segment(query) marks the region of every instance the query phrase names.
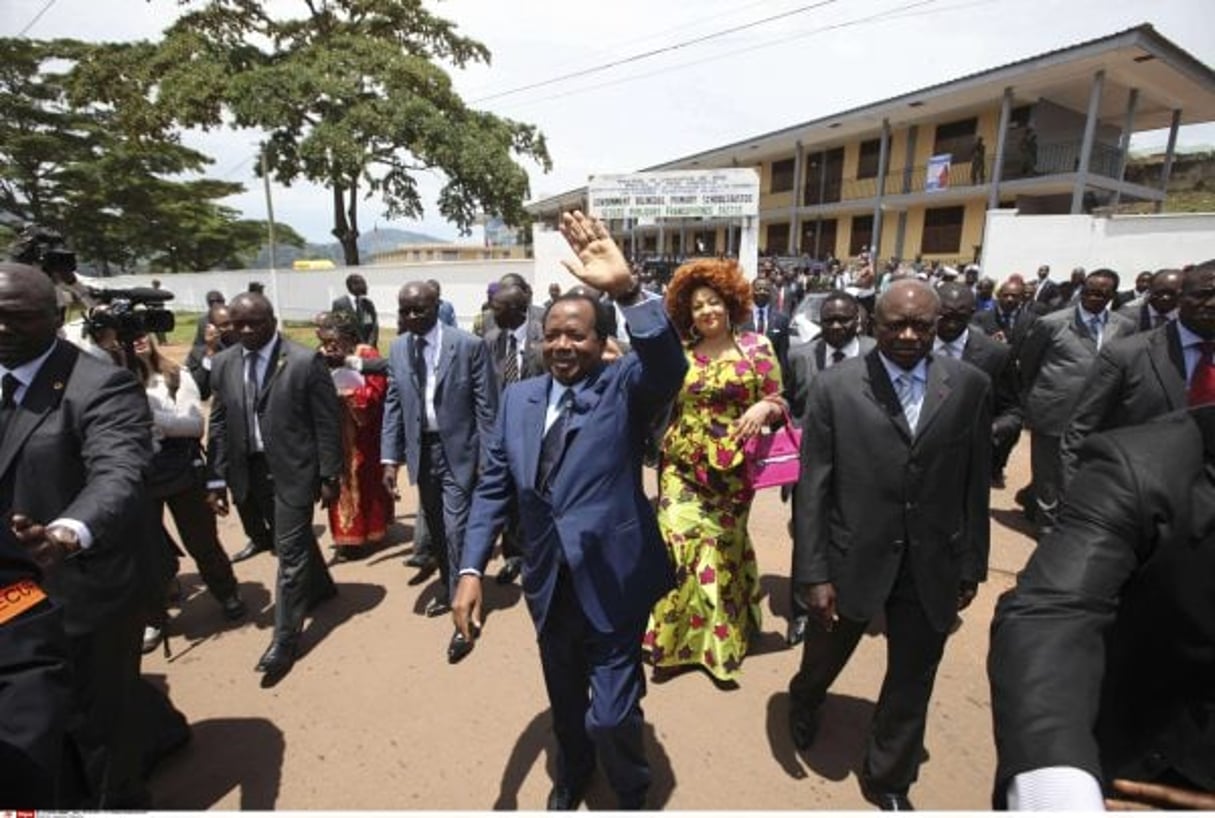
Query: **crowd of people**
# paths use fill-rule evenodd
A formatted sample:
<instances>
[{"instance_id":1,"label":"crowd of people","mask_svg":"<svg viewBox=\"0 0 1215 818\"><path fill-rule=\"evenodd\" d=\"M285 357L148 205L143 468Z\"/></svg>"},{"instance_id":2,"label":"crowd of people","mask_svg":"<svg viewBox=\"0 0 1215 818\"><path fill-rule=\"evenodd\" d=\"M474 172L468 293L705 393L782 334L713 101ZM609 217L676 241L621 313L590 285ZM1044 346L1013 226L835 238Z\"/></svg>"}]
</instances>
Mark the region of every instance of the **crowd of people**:
<instances>
[{"instance_id":1,"label":"crowd of people","mask_svg":"<svg viewBox=\"0 0 1215 818\"><path fill-rule=\"evenodd\" d=\"M512 273L493 285L472 333L459 328L437 281L405 282L398 294L397 337L379 354L379 319L362 276L349 275L346 294L317 316L315 346L286 338L264 293L211 294L184 366L171 361L152 334L94 319L84 351L60 337L55 287L41 269L0 265L0 497L11 525L0 530L0 670L5 712L31 715L0 727L0 788L19 806L122 809L149 806L143 772L189 735L183 716L139 678L139 654L167 646L179 553L168 519L225 619L246 617L233 565L269 551L277 560L273 637L255 667L271 685L293 670L308 613L338 593L312 524L315 505L324 507L336 560L360 559L384 543L401 492L400 465L418 492L412 567L439 573L425 615L452 617L446 660L461 663L482 637L482 577L500 552L499 583L519 582L536 630L558 752L549 810L577 809L595 770L602 769L622 809L644 808L651 778L641 734L646 665L655 681L698 671L724 690L739 686L749 645L761 627L759 569L747 525L753 497L746 442L789 424L801 433L799 476L783 488L793 546L787 643L802 653L789 687L788 731L798 750L813 746L828 692L873 620L883 621L888 661L861 768L861 794L879 809L910 809L936 671L955 623L988 575L989 498L1024 427L1030 434L1032 481L1017 494L1040 542L1026 570L998 605L989 660L998 761L996 806L1094 808L1118 801L1215 808L1215 260L1140 276L1130 291L1112 269L1006 277L998 286L977 270L870 260L790 271L765 258L754 281L730 258L688 259L664 282L631 265L600 223L574 211L561 219L578 285L536 305L528 281ZM248 542L228 559L216 524L234 505ZM656 467L657 497L645 491L644 466ZM813 313L798 309L817 291Z\"/></svg>"}]
</instances>

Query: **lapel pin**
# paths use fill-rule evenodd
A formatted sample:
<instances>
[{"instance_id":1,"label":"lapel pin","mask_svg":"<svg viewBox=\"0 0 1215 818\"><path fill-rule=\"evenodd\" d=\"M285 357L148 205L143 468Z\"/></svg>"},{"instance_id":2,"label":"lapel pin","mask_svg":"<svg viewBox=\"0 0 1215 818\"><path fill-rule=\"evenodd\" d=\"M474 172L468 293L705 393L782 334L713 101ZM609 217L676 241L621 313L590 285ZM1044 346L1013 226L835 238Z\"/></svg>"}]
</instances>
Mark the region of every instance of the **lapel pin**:
<instances>
[{"instance_id":1,"label":"lapel pin","mask_svg":"<svg viewBox=\"0 0 1215 818\"><path fill-rule=\"evenodd\" d=\"M64 382L60 381L55 381L52 385L53 390L58 391L64 390L65 386Z\"/></svg>"}]
</instances>

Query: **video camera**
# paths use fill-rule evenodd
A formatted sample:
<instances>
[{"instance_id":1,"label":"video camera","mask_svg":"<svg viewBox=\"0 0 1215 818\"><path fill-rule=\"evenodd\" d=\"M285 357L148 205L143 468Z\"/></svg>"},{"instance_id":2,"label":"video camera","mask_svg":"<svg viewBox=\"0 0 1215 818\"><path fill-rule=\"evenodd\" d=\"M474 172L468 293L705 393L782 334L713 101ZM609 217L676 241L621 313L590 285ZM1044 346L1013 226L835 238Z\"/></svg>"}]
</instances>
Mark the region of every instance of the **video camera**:
<instances>
[{"instance_id":1,"label":"video camera","mask_svg":"<svg viewBox=\"0 0 1215 818\"><path fill-rule=\"evenodd\" d=\"M174 314L164 307L164 303L173 298L173 294L167 290L145 287L125 289L104 289L91 287L87 290L97 305L90 309L85 319L86 331L95 337L101 329L116 329L119 342L126 343L146 334L166 333L172 331L175 325Z\"/></svg>"},{"instance_id":2,"label":"video camera","mask_svg":"<svg viewBox=\"0 0 1215 818\"><path fill-rule=\"evenodd\" d=\"M75 253L66 248L63 236L56 231L33 224L29 224L18 234L18 238L10 248L10 255L14 261L40 268L57 283L68 285L74 284L76 280L77 259Z\"/></svg>"}]
</instances>

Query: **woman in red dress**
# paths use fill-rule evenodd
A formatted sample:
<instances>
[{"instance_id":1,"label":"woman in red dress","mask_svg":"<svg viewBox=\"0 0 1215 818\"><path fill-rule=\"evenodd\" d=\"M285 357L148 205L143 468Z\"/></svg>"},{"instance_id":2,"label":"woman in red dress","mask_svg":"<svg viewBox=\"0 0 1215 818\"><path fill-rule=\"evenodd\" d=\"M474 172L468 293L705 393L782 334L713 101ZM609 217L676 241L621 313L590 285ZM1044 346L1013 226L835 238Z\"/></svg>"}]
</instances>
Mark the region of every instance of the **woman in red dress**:
<instances>
[{"instance_id":1,"label":"woman in red dress","mask_svg":"<svg viewBox=\"0 0 1215 818\"><path fill-rule=\"evenodd\" d=\"M380 357L375 348L358 343L357 330L352 317L341 312L319 316L317 333L320 354L333 372L335 385L342 403L342 428L345 463L339 500L328 508L330 530L338 560L359 558L383 540L393 512L393 501L381 482L380 439L384 405L387 389L387 376L362 372L361 361Z\"/></svg>"}]
</instances>

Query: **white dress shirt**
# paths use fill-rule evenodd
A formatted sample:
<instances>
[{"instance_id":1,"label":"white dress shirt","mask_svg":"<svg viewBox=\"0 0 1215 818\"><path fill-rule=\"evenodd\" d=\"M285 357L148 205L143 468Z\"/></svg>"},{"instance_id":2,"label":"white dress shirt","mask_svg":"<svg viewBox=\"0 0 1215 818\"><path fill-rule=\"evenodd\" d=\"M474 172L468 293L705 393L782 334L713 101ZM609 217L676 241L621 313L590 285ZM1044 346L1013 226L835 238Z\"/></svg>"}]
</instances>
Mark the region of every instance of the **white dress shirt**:
<instances>
[{"instance_id":1,"label":"white dress shirt","mask_svg":"<svg viewBox=\"0 0 1215 818\"><path fill-rule=\"evenodd\" d=\"M1096 332L1096 345L1099 350L1103 344L1104 330L1108 322L1108 318L1109 312L1107 308L1098 314L1094 314L1085 310L1082 306L1077 306L1076 310L1081 322L1091 332Z\"/></svg>"},{"instance_id":2,"label":"white dress shirt","mask_svg":"<svg viewBox=\"0 0 1215 818\"><path fill-rule=\"evenodd\" d=\"M860 351L860 341L855 335L851 340L842 347L838 348L844 355L844 360L850 359L858 356ZM836 348L824 342L824 354L823 369L826 370L837 364L833 359L833 354L838 350Z\"/></svg>"},{"instance_id":3,"label":"white dress shirt","mask_svg":"<svg viewBox=\"0 0 1215 818\"><path fill-rule=\"evenodd\" d=\"M947 356L960 360L962 359L964 350L969 337L969 329L967 328L956 338L950 342L945 342L938 336L934 341L934 354Z\"/></svg>"},{"instance_id":4,"label":"white dress shirt","mask_svg":"<svg viewBox=\"0 0 1215 818\"><path fill-rule=\"evenodd\" d=\"M436 377L440 360L442 336L442 322L436 321L433 327L423 337L427 344L422 352L426 367L426 376L424 400L424 432L437 432L439 427L434 402L436 391ZM417 336L415 335L412 340L416 344Z\"/></svg>"},{"instance_id":5,"label":"white dress shirt","mask_svg":"<svg viewBox=\"0 0 1215 818\"><path fill-rule=\"evenodd\" d=\"M242 385L247 375L249 357L256 356L255 371L259 394L265 385L272 353L279 340L279 336L276 332L267 343L256 351L242 350ZM251 452L264 452L264 441L260 427L260 417L253 411L253 440L249 441Z\"/></svg>"}]
</instances>

